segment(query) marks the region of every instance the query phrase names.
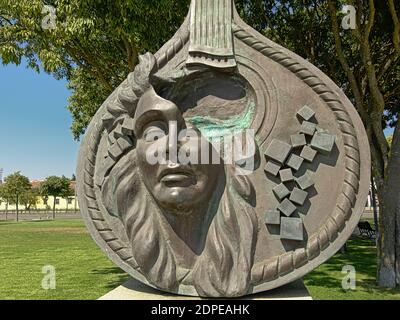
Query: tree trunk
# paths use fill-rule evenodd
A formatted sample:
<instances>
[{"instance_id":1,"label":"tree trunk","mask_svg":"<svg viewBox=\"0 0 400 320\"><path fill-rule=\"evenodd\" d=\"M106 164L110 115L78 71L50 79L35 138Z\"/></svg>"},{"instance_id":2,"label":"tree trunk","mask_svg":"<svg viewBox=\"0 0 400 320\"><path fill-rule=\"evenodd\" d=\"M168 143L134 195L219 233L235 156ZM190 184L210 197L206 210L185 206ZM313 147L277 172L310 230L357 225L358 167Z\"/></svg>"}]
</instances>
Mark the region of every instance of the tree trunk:
<instances>
[{"instance_id":1,"label":"tree trunk","mask_svg":"<svg viewBox=\"0 0 400 320\"><path fill-rule=\"evenodd\" d=\"M16 199L16 220L18 223L19 219L19 203L18 205L19 201L19 197L17 194Z\"/></svg>"},{"instance_id":2,"label":"tree trunk","mask_svg":"<svg viewBox=\"0 0 400 320\"><path fill-rule=\"evenodd\" d=\"M400 284L400 173L400 127L398 122L394 134L388 166L387 177L383 189L378 194L380 202L380 231L378 243L379 244L378 251L379 260L378 271L378 284L383 287L394 288Z\"/></svg>"},{"instance_id":3,"label":"tree trunk","mask_svg":"<svg viewBox=\"0 0 400 320\"><path fill-rule=\"evenodd\" d=\"M396 230L395 237L396 267L396 285L400 287L400 173L400 123L399 119L393 137L391 153L389 173L392 177L389 188L394 187L391 191L393 197L392 201L394 206Z\"/></svg>"},{"instance_id":4,"label":"tree trunk","mask_svg":"<svg viewBox=\"0 0 400 320\"><path fill-rule=\"evenodd\" d=\"M8 199L6 203L6 207L5 216L7 222L8 219L8 208L9 204Z\"/></svg>"},{"instance_id":5,"label":"tree trunk","mask_svg":"<svg viewBox=\"0 0 400 320\"><path fill-rule=\"evenodd\" d=\"M375 229L377 237L376 236L376 241L378 241L379 233L379 222L376 198L376 194L375 183L373 178L371 178L371 194L374 220ZM373 177L373 175L370 176Z\"/></svg>"},{"instance_id":6,"label":"tree trunk","mask_svg":"<svg viewBox=\"0 0 400 320\"><path fill-rule=\"evenodd\" d=\"M55 220L55 212L56 208L55 210L56 206L56 198L54 195L53 206L53 220Z\"/></svg>"}]
</instances>

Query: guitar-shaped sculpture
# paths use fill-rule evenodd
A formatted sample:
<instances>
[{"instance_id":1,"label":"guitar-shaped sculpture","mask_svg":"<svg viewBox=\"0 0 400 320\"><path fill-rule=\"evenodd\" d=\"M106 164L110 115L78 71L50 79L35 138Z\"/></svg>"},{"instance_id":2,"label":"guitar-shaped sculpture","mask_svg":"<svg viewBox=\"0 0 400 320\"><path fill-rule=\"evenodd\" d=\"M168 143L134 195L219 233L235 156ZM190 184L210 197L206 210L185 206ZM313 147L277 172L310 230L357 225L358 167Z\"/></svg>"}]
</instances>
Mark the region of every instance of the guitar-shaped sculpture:
<instances>
[{"instance_id":1,"label":"guitar-shaped sculpture","mask_svg":"<svg viewBox=\"0 0 400 320\"><path fill-rule=\"evenodd\" d=\"M355 109L340 89L321 71L300 57L259 34L240 19L232 0L192 0L189 14L178 32L156 53L141 56L139 65L105 102L92 120L81 147L78 168L78 194L82 214L93 238L112 261L133 277L157 289L178 294L207 297L238 297L277 288L300 278L324 262L339 250L352 233L363 211L369 187L370 175L369 145L363 125Z\"/></svg>"}]
</instances>

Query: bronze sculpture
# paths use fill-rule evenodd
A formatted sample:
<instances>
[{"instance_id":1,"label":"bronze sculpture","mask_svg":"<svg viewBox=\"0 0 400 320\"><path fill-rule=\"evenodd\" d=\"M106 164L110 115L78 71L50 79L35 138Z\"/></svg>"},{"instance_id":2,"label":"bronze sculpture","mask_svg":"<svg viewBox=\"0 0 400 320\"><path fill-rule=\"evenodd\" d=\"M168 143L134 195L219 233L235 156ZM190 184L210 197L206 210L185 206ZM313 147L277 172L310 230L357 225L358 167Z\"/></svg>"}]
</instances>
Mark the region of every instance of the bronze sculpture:
<instances>
[{"instance_id":1,"label":"bronze sculpture","mask_svg":"<svg viewBox=\"0 0 400 320\"><path fill-rule=\"evenodd\" d=\"M298 279L333 255L349 237L358 221L368 192L370 164L368 145L362 124L354 108L342 92L320 71L296 55L263 37L240 20L231 0L193 0L188 17L176 35L157 53L144 55L136 69L107 100L92 121L81 149L78 168L79 197L83 215L94 239L113 261L135 278L159 289L180 294L214 297L236 297L271 289ZM234 149L234 157L227 157L230 149L225 147L232 131L253 130L256 136Z\"/></svg>"}]
</instances>

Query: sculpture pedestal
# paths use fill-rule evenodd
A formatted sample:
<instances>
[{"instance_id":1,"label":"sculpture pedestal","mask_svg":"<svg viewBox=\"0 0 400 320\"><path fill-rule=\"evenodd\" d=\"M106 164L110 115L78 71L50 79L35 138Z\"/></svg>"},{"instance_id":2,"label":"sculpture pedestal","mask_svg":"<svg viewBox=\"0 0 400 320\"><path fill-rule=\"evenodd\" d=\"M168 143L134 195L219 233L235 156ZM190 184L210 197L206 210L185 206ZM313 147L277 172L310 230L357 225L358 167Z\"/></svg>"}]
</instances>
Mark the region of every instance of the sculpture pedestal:
<instances>
[{"instance_id":1,"label":"sculpture pedestal","mask_svg":"<svg viewBox=\"0 0 400 320\"><path fill-rule=\"evenodd\" d=\"M148 286L136 280L132 279L122 285L111 291L97 300L201 300L201 298L196 297L180 296L159 291ZM292 283L270 291L244 297L243 300L313 300L301 279Z\"/></svg>"}]
</instances>

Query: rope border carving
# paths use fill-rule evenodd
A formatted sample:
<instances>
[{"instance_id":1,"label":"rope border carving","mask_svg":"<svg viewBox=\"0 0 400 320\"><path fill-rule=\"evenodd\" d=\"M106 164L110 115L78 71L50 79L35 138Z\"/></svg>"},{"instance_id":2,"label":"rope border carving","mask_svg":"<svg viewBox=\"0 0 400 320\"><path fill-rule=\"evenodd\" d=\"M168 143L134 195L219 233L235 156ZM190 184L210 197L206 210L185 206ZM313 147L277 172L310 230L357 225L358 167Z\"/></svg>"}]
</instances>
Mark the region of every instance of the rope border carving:
<instances>
[{"instance_id":1,"label":"rope border carving","mask_svg":"<svg viewBox=\"0 0 400 320\"><path fill-rule=\"evenodd\" d=\"M308 239L307 247L286 254L255 265L253 271L253 283L257 284L263 281L270 281L291 272L317 257L325 249L336 239L339 233L345 226L346 222L350 217L356 201L356 197L359 188L360 168L360 157L358 144L354 127L350 117L340 100L336 97L335 93L330 90L325 83L321 80L306 67L282 51L265 43L234 23L233 30L235 37L242 41L242 42L283 66L294 74L316 92L321 99L329 106L335 115L343 135L345 150L345 162L346 170L344 184L335 209L326 223L319 231Z\"/></svg>"},{"instance_id":2,"label":"rope border carving","mask_svg":"<svg viewBox=\"0 0 400 320\"><path fill-rule=\"evenodd\" d=\"M310 237L306 247L257 264L253 268L253 284L270 281L287 274L313 260L335 240L351 215L359 188L360 168L360 155L354 127L351 118L340 101L332 90L306 67L280 50L263 42L240 27L234 24L233 29L235 37L259 52L288 69L300 79L309 85L331 109L336 117L344 138L346 172L342 191L338 199L336 208L324 226L317 233ZM86 157L84 169L84 193L90 217L94 226L108 246L115 253L126 263L135 269L139 269L128 246L118 239L100 211L94 190L95 184L94 180L96 159L99 144L105 129L108 133L108 139L110 146L106 167L112 167L127 150L134 147L134 142L128 137L131 132L130 116L134 115L135 103L140 93L132 72L110 98L105 106L106 111L101 124L95 123L87 139L89 152ZM184 30L165 52L157 58L156 68L160 69L184 47L189 38L189 30Z\"/></svg>"}]
</instances>

